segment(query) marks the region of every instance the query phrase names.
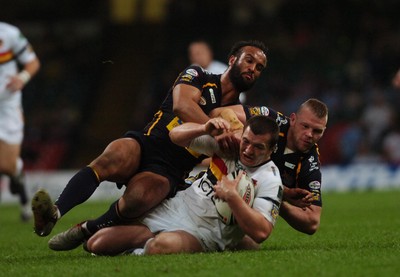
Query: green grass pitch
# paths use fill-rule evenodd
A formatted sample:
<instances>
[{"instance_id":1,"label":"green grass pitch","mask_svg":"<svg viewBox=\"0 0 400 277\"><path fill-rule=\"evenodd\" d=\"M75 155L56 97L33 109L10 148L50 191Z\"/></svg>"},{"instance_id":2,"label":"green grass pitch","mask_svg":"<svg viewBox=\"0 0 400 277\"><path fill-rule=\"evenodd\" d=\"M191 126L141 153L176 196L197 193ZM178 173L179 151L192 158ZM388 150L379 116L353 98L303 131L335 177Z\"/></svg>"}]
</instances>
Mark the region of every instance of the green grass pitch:
<instances>
[{"instance_id":1,"label":"green grass pitch","mask_svg":"<svg viewBox=\"0 0 400 277\"><path fill-rule=\"evenodd\" d=\"M81 220L94 217L103 212L111 201L98 203L91 202L85 203L76 208L59 221L51 235L45 238L38 237L33 232L32 223L23 223L19 221L19 208L15 205L0 204L0 275L5 276L352 276L399 276L400 266L400 190L375 192L324 193L323 198L324 204L320 230L313 236L304 235L291 229L284 220L279 219L272 235L262 246L261 251L253 251L182 255L146 256L93 257L81 248L67 252L54 252L47 248L47 240L53 235L70 227Z\"/></svg>"}]
</instances>

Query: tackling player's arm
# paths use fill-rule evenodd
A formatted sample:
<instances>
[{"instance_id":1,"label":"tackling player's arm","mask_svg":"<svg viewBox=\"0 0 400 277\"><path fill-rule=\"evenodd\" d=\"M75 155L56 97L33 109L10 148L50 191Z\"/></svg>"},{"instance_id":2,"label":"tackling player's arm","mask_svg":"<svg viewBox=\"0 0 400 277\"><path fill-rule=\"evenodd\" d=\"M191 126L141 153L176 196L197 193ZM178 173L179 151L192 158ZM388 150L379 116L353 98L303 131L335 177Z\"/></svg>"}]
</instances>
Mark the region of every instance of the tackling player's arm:
<instances>
[{"instance_id":1,"label":"tackling player's arm","mask_svg":"<svg viewBox=\"0 0 400 277\"><path fill-rule=\"evenodd\" d=\"M197 88L193 86L185 84L178 84L174 87L173 92L173 111L182 121L186 122L205 123L209 118L203 111L198 104L200 100L201 95L201 91Z\"/></svg>"},{"instance_id":2,"label":"tackling player's arm","mask_svg":"<svg viewBox=\"0 0 400 277\"><path fill-rule=\"evenodd\" d=\"M223 176L221 181L220 181L214 186L215 192L215 196L227 202L231 209L236 221L246 235L247 235L256 242L260 243L264 241L268 238L271 233L273 229L273 225L259 212L249 206L240 196L236 188L240 179L241 179L243 173L240 173L234 180L230 180L225 176Z\"/></svg>"},{"instance_id":3,"label":"tackling player's arm","mask_svg":"<svg viewBox=\"0 0 400 277\"><path fill-rule=\"evenodd\" d=\"M184 147L188 147L194 139L203 135L217 136L223 132L229 130L230 124L225 120L221 118L215 118L208 120L205 124L201 124L190 122L185 123L176 127L171 130L169 134L171 141L180 146Z\"/></svg>"},{"instance_id":4,"label":"tackling player's arm","mask_svg":"<svg viewBox=\"0 0 400 277\"><path fill-rule=\"evenodd\" d=\"M285 219L286 222L295 229L301 232L311 235L315 233L318 229L320 224L320 219L322 208L316 205L311 205L308 207L302 208L292 205L285 201L283 201L280 208L280 216Z\"/></svg>"},{"instance_id":5,"label":"tackling player's arm","mask_svg":"<svg viewBox=\"0 0 400 277\"><path fill-rule=\"evenodd\" d=\"M216 108L211 111L209 115L212 118L221 116L224 110L228 109L233 110L239 120L244 124L246 121L247 120L245 111L244 110L243 105L238 104L240 105L235 105L222 107Z\"/></svg>"}]
</instances>

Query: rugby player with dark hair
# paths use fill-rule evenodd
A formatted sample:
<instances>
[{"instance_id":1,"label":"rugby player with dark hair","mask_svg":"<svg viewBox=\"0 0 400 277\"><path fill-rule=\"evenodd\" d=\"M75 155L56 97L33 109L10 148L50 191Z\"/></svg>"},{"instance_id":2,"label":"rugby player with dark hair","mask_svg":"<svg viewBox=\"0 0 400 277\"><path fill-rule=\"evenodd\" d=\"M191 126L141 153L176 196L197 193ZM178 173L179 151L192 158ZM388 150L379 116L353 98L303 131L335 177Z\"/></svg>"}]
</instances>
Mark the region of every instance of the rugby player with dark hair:
<instances>
[{"instance_id":1,"label":"rugby player with dark hair","mask_svg":"<svg viewBox=\"0 0 400 277\"><path fill-rule=\"evenodd\" d=\"M221 75L217 75L208 73L198 66L189 66L179 75L153 119L142 131L130 131L126 133L125 137L112 141L106 148L102 154L74 175L54 204L45 190L40 190L33 196L32 207L34 215L34 231L40 236L46 236L50 233L57 221L71 209L89 198L97 188L101 182L105 180L127 185L121 198L112 204L107 212L98 218L78 225L54 237L49 243L50 248L57 250L69 250L77 247L87 238L100 229L109 226L125 224L133 221L157 205L164 199L172 196L176 193L178 185L182 183L185 176L204 156L172 143L169 137L169 130L185 122L193 122L203 124L209 120L209 112L217 107L237 104L240 92L249 90L257 80L267 64L266 48L263 43L256 41L246 41L235 44L230 53L227 70ZM237 147L237 142L222 137L220 143L223 148Z\"/></svg>"}]
</instances>

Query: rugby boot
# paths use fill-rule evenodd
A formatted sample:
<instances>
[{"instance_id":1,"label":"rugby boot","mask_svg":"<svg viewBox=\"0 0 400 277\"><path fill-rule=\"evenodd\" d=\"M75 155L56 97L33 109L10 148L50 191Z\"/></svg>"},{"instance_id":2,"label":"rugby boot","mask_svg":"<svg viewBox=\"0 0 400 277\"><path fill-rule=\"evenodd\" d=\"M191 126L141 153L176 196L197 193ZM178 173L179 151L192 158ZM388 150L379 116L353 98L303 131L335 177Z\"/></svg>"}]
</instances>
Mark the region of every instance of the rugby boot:
<instances>
[{"instance_id":1,"label":"rugby boot","mask_svg":"<svg viewBox=\"0 0 400 277\"><path fill-rule=\"evenodd\" d=\"M71 250L76 248L86 241L90 236L86 230L82 227L83 222L82 222L67 230L54 236L49 240L48 245L50 249L57 251L64 251Z\"/></svg>"},{"instance_id":2,"label":"rugby boot","mask_svg":"<svg viewBox=\"0 0 400 277\"><path fill-rule=\"evenodd\" d=\"M41 189L35 193L32 199L32 210L34 217L34 232L38 235L43 237L49 235L55 225L57 221L57 208L53 203L47 191Z\"/></svg>"}]
</instances>

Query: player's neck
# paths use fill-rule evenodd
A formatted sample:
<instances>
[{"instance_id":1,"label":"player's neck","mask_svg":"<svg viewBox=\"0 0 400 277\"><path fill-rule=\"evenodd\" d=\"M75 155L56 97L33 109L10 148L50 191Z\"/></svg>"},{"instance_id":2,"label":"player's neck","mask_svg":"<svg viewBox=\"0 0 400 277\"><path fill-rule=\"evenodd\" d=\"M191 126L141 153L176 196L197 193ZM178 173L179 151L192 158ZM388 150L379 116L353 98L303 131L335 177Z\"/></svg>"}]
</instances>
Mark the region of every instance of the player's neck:
<instances>
[{"instance_id":1,"label":"player's neck","mask_svg":"<svg viewBox=\"0 0 400 277\"><path fill-rule=\"evenodd\" d=\"M227 74L227 72L225 72L221 77L221 88L222 94L221 105L224 106L232 103L238 101L239 96L240 92L234 87Z\"/></svg>"}]
</instances>

